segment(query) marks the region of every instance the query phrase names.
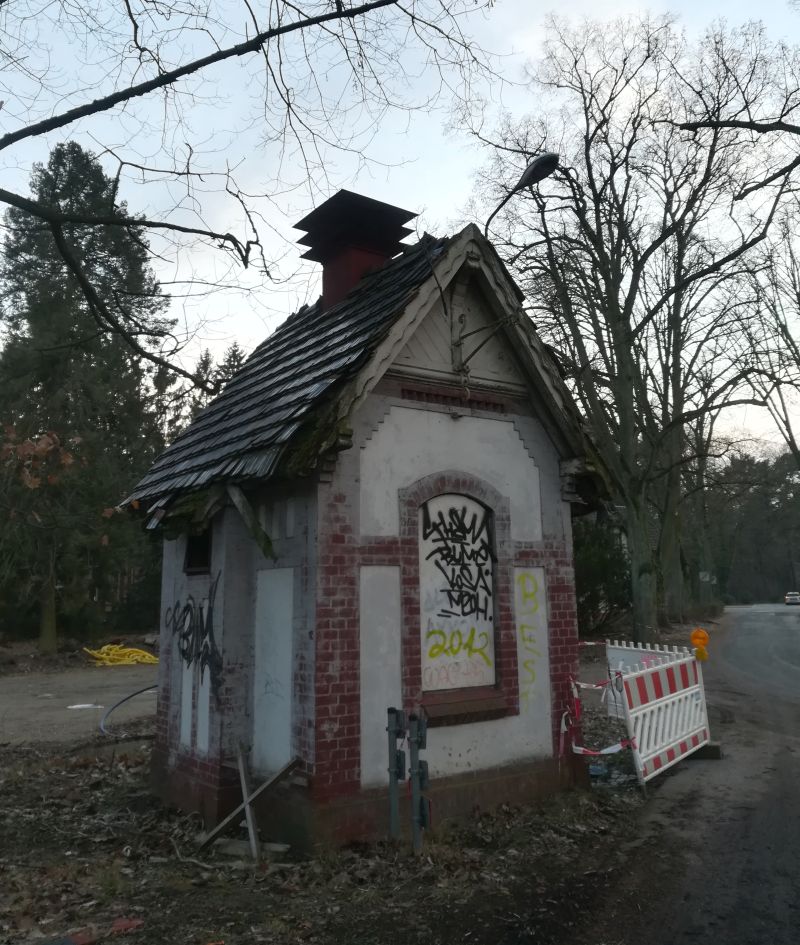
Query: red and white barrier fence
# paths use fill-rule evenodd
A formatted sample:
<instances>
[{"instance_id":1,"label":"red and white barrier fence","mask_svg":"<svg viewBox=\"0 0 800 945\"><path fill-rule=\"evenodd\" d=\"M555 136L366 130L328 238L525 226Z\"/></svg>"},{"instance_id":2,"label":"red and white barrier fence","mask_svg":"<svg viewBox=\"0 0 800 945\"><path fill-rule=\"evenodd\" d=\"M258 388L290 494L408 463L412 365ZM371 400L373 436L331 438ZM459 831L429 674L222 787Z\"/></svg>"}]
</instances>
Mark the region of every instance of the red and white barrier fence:
<instances>
[{"instance_id":1,"label":"red and white barrier fence","mask_svg":"<svg viewBox=\"0 0 800 945\"><path fill-rule=\"evenodd\" d=\"M631 748L638 780L643 784L710 741L707 711L701 668L692 651L686 648L638 645L607 641L608 679L598 683L572 682L573 703L571 711L564 713L561 729L562 754L570 740L572 753L591 756L612 754L626 748ZM625 719L628 737L606 748L595 750L576 745L572 733L572 723L581 721L580 689L603 690L602 698L607 700L609 715Z\"/></svg>"},{"instance_id":2,"label":"red and white barrier fence","mask_svg":"<svg viewBox=\"0 0 800 945\"><path fill-rule=\"evenodd\" d=\"M617 641L605 640L607 662L611 670L629 670L636 665L640 667L648 665L654 660L665 661L673 661L686 658L692 655L692 651L687 647L670 646L655 644L651 645L637 644L625 641Z\"/></svg>"},{"instance_id":3,"label":"red and white barrier fence","mask_svg":"<svg viewBox=\"0 0 800 945\"><path fill-rule=\"evenodd\" d=\"M622 702L629 736L634 743L633 754L637 774L642 784L710 741L707 710L701 669L693 654L679 659L667 658L657 664L646 667L633 666L622 677L624 698Z\"/></svg>"},{"instance_id":4,"label":"red and white barrier fence","mask_svg":"<svg viewBox=\"0 0 800 945\"><path fill-rule=\"evenodd\" d=\"M625 718L621 694L622 688L619 678L620 674L631 671L635 667L641 669L666 662L670 662L691 657L693 652L685 647L670 647L656 644L651 646L631 643L624 641L614 641L606 640L606 653L610 679L617 675L617 682L615 688L609 691L606 701L609 718Z\"/></svg>"}]
</instances>

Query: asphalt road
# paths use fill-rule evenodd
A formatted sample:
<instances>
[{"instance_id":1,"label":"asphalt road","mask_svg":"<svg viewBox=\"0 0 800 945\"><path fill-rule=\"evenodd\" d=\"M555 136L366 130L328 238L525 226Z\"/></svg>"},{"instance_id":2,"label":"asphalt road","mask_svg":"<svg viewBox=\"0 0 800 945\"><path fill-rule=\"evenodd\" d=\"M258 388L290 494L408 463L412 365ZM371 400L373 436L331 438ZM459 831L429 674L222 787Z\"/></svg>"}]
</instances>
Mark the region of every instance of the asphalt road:
<instances>
[{"instance_id":1,"label":"asphalt road","mask_svg":"<svg viewBox=\"0 0 800 945\"><path fill-rule=\"evenodd\" d=\"M54 673L28 673L20 675L0 676L0 745L36 744L54 742L73 742L89 738L97 733L99 721L107 708L134 691L157 682L157 667L152 665L99 667L91 666ZM138 696L116 710L109 721L109 727L124 728L125 721L154 714L157 694L153 691Z\"/></svg>"},{"instance_id":2,"label":"asphalt road","mask_svg":"<svg viewBox=\"0 0 800 945\"><path fill-rule=\"evenodd\" d=\"M800 936L800 607L760 605L728 608L721 628L712 630L709 661L704 668L712 738L722 742L724 759L687 761L651 782L650 800L642 815L638 839L620 854L614 896L599 907L590 924L572 942L579 945L798 945Z\"/></svg>"}]
</instances>

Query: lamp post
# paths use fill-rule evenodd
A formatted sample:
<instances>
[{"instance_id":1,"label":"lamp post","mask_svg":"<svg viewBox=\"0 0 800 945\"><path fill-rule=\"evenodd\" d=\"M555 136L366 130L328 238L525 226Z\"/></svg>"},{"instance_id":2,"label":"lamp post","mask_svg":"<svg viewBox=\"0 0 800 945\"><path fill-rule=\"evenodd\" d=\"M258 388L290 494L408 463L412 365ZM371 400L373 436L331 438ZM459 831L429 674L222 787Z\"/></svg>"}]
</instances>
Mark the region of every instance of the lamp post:
<instances>
[{"instance_id":1,"label":"lamp post","mask_svg":"<svg viewBox=\"0 0 800 945\"><path fill-rule=\"evenodd\" d=\"M484 236L488 237L488 228L491 221L513 195L539 182L554 172L558 168L559 154L552 152L544 152L533 159L526 168L517 183L494 209L486 221L484 228Z\"/></svg>"}]
</instances>

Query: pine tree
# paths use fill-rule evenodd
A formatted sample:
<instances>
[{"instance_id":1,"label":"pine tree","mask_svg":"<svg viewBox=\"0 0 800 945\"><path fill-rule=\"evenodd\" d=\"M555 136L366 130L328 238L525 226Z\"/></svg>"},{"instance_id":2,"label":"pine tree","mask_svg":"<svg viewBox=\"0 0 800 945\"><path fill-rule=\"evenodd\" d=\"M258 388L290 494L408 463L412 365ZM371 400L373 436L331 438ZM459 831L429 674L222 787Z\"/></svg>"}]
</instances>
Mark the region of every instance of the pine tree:
<instances>
[{"instance_id":1,"label":"pine tree","mask_svg":"<svg viewBox=\"0 0 800 945\"><path fill-rule=\"evenodd\" d=\"M226 350L221 361L216 365L209 349L204 349L198 357L193 372L195 383L188 382L162 369L155 372L153 382L156 393L156 404L159 426L165 439L168 443L184 430L224 387L234 374L239 370L246 360L246 353L237 342L233 342Z\"/></svg>"},{"instance_id":2,"label":"pine tree","mask_svg":"<svg viewBox=\"0 0 800 945\"><path fill-rule=\"evenodd\" d=\"M7 609L18 615L39 609L41 646L54 649L57 620L77 630L79 621L98 621L142 570L152 569L156 549L140 534L139 525L112 511L163 445L146 368L120 336L100 330L73 275L64 265L49 228L19 209L10 209L5 218L7 232L1 269L3 346L0 352L0 545L0 593ZM141 339L157 337L169 328L162 314L166 302L147 263L147 243L132 217L130 226L65 226L64 235L89 272L97 290L125 311L128 323ZM126 205L117 202L115 185L94 155L71 142L56 146L46 165L36 165L31 182L32 195L41 203L78 216L121 215L128 218Z\"/></svg>"}]
</instances>

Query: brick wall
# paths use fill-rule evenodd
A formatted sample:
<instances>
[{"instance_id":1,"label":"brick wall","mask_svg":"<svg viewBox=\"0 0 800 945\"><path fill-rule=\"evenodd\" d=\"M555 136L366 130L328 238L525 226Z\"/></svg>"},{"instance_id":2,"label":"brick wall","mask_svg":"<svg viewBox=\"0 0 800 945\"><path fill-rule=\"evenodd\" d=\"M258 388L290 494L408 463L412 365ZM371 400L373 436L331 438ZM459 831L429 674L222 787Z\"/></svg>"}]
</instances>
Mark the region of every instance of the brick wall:
<instances>
[{"instance_id":1,"label":"brick wall","mask_svg":"<svg viewBox=\"0 0 800 945\"><path fill-rule=\"evenodd\" d=\"M513 550L510 535L510 513L508 500L483 481L460 471L444 471L420 479L410 487L401 491L399 496L401 537L405 543L402 566L403 654L403 679L404 705L409 711L417 708L424 700L422 687L419 582L419 509L427 500L444 493L463 494L479 501L492 510L495 538L494 600L495 604L494 660L497 674L494 689L503 695L509 712L518 713L519 706L515 624L513 610Z\"/></svg>"},{"instance_id":2,"label":"brick wall","mask_svg":"<svg viewBox=\"0 0 800 945\"><path fill-rule=\"evenodd\" d=\"M350 794L358 790L360 769L359 617L358 584L359 549L354 534L353 492L348 493L329 484L321 484L319 494L319 533L317 557L317 603L315 637L315 759L313 789L316 796L328 798Z\"/></svg>"},{"instance_id":3,"label":"brick wall","mask_svg":"<svg viewBox=\"0 0 800 945\"><path fill-rule=\"evenodd\" d=\"M345 490L336 484L321 486L316 637L316 745L313 790L315 798L330 799L351 795L360 790L359 598L359 570L362 565L400 566L401 576L403 701L406 711L415 711L426 698L422 691L419 585L419 508L426 500L443 493L465 494L485 504L493 512L496 548L495 595L497 622L495 632L496 686L475 696L492 700L492 717L498 716L497 695L502 696L502 715L519 713L519 682L515 617L513 609L513 567L542 566L546 572L552 703L553 752L558 751L558 726L569 695L569 676L576 674L578 653L573 566L568 541L517 542L512 539L509 502L483 480L455 469L423 477L400 493L400 536L357 537L357 490ZM480 724L480 698L470 702L470 719Z\"/></svg>"}]
</instances>

